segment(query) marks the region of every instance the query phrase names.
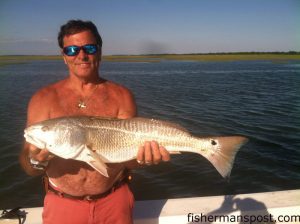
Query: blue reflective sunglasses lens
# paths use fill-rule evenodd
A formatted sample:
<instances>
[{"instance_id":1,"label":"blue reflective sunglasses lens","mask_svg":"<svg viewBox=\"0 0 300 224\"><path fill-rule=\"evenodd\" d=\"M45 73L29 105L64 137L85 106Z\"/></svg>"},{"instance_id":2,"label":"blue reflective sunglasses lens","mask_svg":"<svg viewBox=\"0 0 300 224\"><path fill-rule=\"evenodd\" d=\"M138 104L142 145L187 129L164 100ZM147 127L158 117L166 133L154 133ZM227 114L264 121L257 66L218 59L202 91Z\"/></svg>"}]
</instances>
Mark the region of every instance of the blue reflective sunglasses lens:
<instances>
[{"instance_id":1,"label":"blue reflective sunglasses lens","mask_svg":"<svg viewBox=\"0 0 300 224\"><path fill-rule=\"evenodd\" d=\"M80 47L76 46L70 46L63 48L64 55L65 54L69 56L74 56L78 54L80 50Z\"/></svg>"},{"instance_id":2,"label":"blue reflective sunglasses lens","mask_svg":"<svg viewBox=\"0 0 300 224\"><path fill-rule=\"evenodd\" d=\"M68 46L63 48L63 52L68 56L73 56L78 55L81 49L83 49L83 51L87 54L94 54L96 53L98 49L97 45L93 44L87 44L89 45L80 46L82 47L76 46Z\"/></svg>"},{"instance_id":3,"label":"blue reflective sunglasses lens","mask_svg":"<svg viewBox=\"0 0 300 224\"><path fill-rule=\"evenodd\" d=\"M97 45L86 45L82 47L85 53L90 54L95 54L97 51Z\"/></svg>"}]
</instances>

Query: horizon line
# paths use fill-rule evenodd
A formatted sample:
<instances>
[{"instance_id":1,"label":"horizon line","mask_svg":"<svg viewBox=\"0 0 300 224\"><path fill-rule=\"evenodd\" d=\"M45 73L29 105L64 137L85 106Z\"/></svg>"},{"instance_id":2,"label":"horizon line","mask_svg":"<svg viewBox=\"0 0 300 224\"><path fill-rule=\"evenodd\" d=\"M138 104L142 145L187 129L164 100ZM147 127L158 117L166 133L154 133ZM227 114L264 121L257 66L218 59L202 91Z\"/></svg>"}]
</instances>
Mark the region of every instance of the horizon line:
<instances>
[{"instance_id":1,"label":"horizon line","mask_svg":"<svg viewBox=\"0 0 300 224\"><path fill-rule=\"evenodd\" d=\"M101 56L151 56L170 55L215 55L238 54L296 54L300 54L300 51L295 51L291 50L289 51L245 51L237 52L239 51L225 52L215 52L195 53L164 53L154 54L156 53L150 54L106 54ZM0 54L0 56L62 56L59 54L15 54Z\"/></svg>"}]
</instances>

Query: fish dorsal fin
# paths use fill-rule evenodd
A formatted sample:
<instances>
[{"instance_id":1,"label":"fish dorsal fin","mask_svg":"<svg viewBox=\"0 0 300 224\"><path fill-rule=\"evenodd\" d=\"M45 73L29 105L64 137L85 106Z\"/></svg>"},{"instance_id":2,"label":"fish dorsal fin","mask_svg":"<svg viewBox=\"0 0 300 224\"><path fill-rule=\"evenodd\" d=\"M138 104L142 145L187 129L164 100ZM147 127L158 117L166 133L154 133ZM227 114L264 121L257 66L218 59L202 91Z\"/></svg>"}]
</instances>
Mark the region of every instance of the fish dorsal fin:
<instances>
[{"instance_id":1,"label":"fish dorsal fin","mask_svg":"<svg viewBox=\"0 0 300 224\"><path fill-rule=\"evenodd\" d=\"M107 117L93 116L83 118L85 119L87 118L92 121L102 121L115 122L132 122L149 123L156 126L162 126L179 130L187 134L185 135L190 135L187 129L180 125L169 121L165 121L157 119L140 117L135 117L126 119L114 118ZM85 123L85 126L89 126L90 127L95 126L90 124Z\"/></svg>"},{"instance_id":2,"label":"fish dorsal fin","mask_svg":"<svg viewBox=\"0 0 300 224\"><path fill-rule=\"evenodd\" d=\"M187 129L180 125L169 121L165 121L157 119L152 118L136 117L126 119L114 118L109 117L93 116L91 116L87 117L91 120L98 120L115 121L119 121L130 120L134 121L149 122L153 124L162 124L166 126L174 128L187 132Z\"/></svg>"},{"instance_id":3,"label":"fish dorsal fin","mask_svg":"<svg viewBox=\"0 0 300 224\"><path fill-rule=\"evenodd\" d=\"M112 121L117 120L115 121L120 120L121 120L123 119L108 117L94 116L89 116L89 119L94 120L105 120Z\"/></svg>"}]
</instances>

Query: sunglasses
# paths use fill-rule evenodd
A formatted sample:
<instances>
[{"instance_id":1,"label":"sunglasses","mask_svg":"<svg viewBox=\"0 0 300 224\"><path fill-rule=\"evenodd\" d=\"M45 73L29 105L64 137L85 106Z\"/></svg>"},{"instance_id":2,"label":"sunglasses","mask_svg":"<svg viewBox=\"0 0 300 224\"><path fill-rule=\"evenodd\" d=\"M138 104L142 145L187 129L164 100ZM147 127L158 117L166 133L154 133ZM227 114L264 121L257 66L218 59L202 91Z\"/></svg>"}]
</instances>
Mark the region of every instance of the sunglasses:
<instances>
[{"instance_id":1,"label":"sunglasses","mask_svg":"<svg viewBox=\"0 0 300 224\"><path fill-rule=\"evenodd\" d=\"M78 55L81 49L87 54L89 55L93 55L97 53L98 49L98 46L95 44L89 44L82 46L78 46L74 45L65 47L63 49L63 53L68 56L74 56Z\"/></svg>"}]
</instances>

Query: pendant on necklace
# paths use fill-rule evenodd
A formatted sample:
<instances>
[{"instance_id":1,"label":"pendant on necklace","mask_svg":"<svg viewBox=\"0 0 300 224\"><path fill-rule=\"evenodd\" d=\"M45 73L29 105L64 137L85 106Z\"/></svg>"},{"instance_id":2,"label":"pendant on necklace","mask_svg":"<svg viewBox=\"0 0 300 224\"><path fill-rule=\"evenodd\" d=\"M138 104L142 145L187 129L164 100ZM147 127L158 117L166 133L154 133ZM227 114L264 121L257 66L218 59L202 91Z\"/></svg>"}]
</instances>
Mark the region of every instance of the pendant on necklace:
<instances>
[{"instance_id":1,"label":"pendant on necklace","mask_svg":"<svg viewBox=\"0 0 300 224\"><path fill-rule=\"evenodd\" d=\"M83 109L86 108L86 105L84 101L80 100L79 101L79 102L77 106L79 109Z\"/></svg>"}]
</instances>

